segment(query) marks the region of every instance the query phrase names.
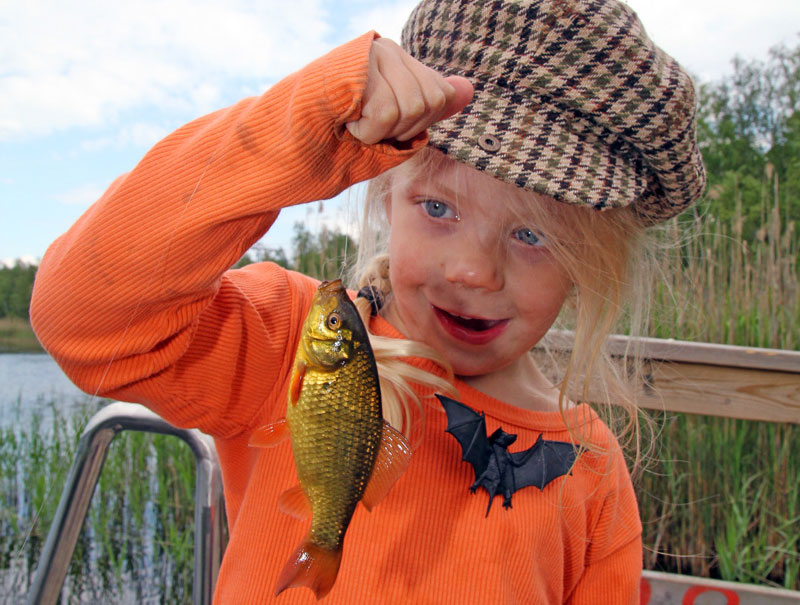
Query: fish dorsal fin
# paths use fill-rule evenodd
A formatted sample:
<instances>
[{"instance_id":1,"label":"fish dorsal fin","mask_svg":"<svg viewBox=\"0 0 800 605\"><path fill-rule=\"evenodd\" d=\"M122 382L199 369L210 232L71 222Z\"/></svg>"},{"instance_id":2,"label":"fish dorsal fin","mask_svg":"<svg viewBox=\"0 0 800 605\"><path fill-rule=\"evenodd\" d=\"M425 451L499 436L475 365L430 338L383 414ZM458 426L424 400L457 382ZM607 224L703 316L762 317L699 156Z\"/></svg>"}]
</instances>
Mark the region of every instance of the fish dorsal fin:
<instances>
[{"instance_id":1,"label":"fish dorsal fin","mask_svg":"<svg viewBox=\"0 0 800 605\"><path fill-rule=\"evenodd\" d=\"M283 492L278 499L278 506L280 511L303 521L310 516L312 511L310 503L299 484Z\"/></svg>"},{"instance_id":2,"label":"fish dorsal fin","mask_svg":"<svg viewBox=\"0 0 800 605\"><path fill-rule=\"evenodd\" d=\"M256 447L273 447L286 439L289 435L288 427L285 419L282 418L276 422L259 427L252 432L249 441L249 446Z\"/></svg>"},{"instance_id":3,"label":"fish dorsal fin","mask_svg":"<svg viewBox=\"0 0 800 605\"><path fill-rule=\"evenodd\" d=\"M381 440L373 470L361 501L368 510L372 510L388 493L394 484L406 470L410 462L411 456L411 449L406 438L384 420Z\"/></svg>"}]
</instances>

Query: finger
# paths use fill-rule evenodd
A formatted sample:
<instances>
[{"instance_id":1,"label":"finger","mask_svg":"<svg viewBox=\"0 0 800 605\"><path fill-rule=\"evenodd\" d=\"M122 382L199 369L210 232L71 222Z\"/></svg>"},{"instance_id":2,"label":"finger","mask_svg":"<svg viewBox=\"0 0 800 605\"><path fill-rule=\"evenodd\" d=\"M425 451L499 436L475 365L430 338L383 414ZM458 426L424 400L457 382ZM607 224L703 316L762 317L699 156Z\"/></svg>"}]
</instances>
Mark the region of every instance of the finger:
<instances>
[{"instance_id":1,"label":"finger","mask_svg":"<svg viewBox=\"0 0 800 605\"><path fill-rule=\"evenodd\" d=\"M346 127L353 136L366 144L374 144L388 137L388 133L394 128L399 116L399 112L397 100L391 87L380 72L376 71L370 75L362 101L362 110L360 118L355 121L346 123Z\"/></svg>"},{"instance_id":2,"label":"finger","mask_svg":"<svg viewBox=\"0 0 800 605\"><path fill-rule=\"evenodd\" d=\"M427 101L431 107L431 112L426 114L413 126L403 133L396 135L397 140L407 140L414 137L434 123L452 116L461 111L472 99L474 95L474 87L467 78L460 76L449 76L444 78L435 71L425 68L431 75L427 78L431 78L441 92L446 102L440 107L439 100ZM433 83L430 87L423 86L424 90L428 91L432 90Z\"/></svg>"},{"instance_id":3,"label":"finger","mask_svg":"<svg viewBox=\"0 0 800 605\"><path fill-rule=\"evenodd\" d=\"M395 138L411 129L420 121L424 121L431 111L430 105L429 92L435 85L434 77L438 77L430 70L410 57L398 46L393 43L387 52L379 56L379 68L386 81L391 87L397 103L398 113L396 122L386 134L386 138ZM417 129L417 133L425 128Z\"/></svg>"},{"instance_id":4,"label":"finger","mask_svg":"<svg viewBox=\"0 0 800 605\"><path fill-rule=\"evenodd\" d=\"M424 109L418 116L416 120L399 123L394 134L397 140L404 141L414 137L440 118L443 112L450 104L456 93L455 88L436 72L415 61L409 57L415 64L410 71L415 75L424 104Z\"/></svg>"},{"instance_id":5,"label":"finger","mask_svg":"<svg viewBox=\"0 0 800 605\"><path fill-rule=\"evenodd\" d=\"M471 82L467 78L460 76L450 76L444 79L455 89L455 94L449 99L447 104L442 111L442 115L437 119L441 120L450 117L461 111L472 99L474 95L474 88Z\"/></svg>"}]
</instances>

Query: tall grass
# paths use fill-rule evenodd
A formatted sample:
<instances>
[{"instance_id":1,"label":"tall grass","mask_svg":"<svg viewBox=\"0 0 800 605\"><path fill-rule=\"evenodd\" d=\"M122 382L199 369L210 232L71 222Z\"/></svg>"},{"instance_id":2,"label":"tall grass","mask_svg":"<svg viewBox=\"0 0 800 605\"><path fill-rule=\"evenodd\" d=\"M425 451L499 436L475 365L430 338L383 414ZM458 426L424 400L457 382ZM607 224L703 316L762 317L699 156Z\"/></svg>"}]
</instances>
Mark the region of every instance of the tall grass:
<instances>
[{"instance_id":1,"label":"tall grass","mask_svg":"<svg viewBox=\"0 0 800 605\"><path fill-rule=\"evenodd\" d=\"M685 246L672 249L670 269L654 294L655 314L648 334L654 337L791 350L800 349L800 283L798 273L799 238L794 222L782 223L777 180L771 185L766 178L760 208L762 223L754 242L742 237L743 218L741 194L735 190L736 208L731 222L726 224L716 219L713 213L713 198L705 214L696 210L680 220L674 220L666 227L672 232L670 238L685 241ZM714 189L708 195L716 197Z\"/></svg>"},{"instance_id":2,"label":"tall grass","mask_svg":"<svg viewBox=\"0 0 800 605\"><path fill-rule=\"evenodd\" d=\"M191 601L193 566L194 458L187 445L175 437L123 431L112 443L73 556L62 593L61 603L104 602L143 602L181 603ZM87 404L81 412L66 419L53 404L47 413L34 413L32 423L0 429L0 579L4 602L22 601L29 588L71 464L84 426L98 406Z\"/></svg>"},{"instance_id":3,"label":"tall grass","mask_svg":"<svg viewBox=\"0 0 800 605\"><path fill-rule=\"evenodd\" d=\"M800 442L797 426L677 414L659 414L657 420L662 430L658 440L660 446L637 485L644 530L646 568L735 581L762 584L800 590L800 492L796 483L800 473Z\"/></svg>"},{"instance_id":4,"label":"tall grass","mask_svg":"<svg viewBox=\"0 0 800 605\"><path fill-rule=\"evenodd\" d=\"M800 428L789 424L757 422L679 414L657 414L657 449L637 487L644 525L645 563L648 568L800 590ZM742 199L736 194L736 210L730 224L720 223L711 211L676 220L666 227L686 244L672 251L671 270L655 293L656 312L649 332L653 337L792 350L800 349L800 290L798 276L798 236L793 223L782 224L777 183L768 168L761 201L762 226L751 243L742 237Z\"/></svg>"}]
</instances>

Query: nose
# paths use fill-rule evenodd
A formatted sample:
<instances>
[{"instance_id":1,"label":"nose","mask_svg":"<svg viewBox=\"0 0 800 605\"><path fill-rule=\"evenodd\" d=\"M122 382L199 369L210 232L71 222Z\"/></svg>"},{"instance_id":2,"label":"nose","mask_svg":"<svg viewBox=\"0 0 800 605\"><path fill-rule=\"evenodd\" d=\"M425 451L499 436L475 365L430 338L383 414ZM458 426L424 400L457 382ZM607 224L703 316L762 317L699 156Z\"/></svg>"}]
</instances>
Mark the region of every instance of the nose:
<instances>
[{"instance_id":1,"label":"nose","mask_svg":"<svg viewBox=\"0 0 800 605\"><path fill-rule=\"evenodd\" d=\"M478 237L461 238L459 245L453 248L446 261L445 276L448 282L471 288L478 288L490 291L500 291L504 285L503 259L504 255L500 245L496 243L488 244Z\"/></svg>"}]
</instances>

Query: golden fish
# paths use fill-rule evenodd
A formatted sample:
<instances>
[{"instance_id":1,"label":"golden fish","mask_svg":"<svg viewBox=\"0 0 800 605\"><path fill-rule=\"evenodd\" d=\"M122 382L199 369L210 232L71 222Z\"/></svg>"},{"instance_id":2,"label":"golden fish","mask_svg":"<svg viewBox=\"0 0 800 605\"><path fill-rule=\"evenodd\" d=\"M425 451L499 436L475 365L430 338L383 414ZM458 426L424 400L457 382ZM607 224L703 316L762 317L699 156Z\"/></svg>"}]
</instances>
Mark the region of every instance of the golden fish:
<instances>
[{"instance_id":1,"label":"golden fish","mask_svg":"<svg viewBox=\"0 0 800 605\"><path fill-rule=\"evenodd\" d=\"M300 485L283 493L279 500L280 509L302 519L312 514L311 529L286 564L277 581L275 595L290 587L309 586L320 599L333 587L341 561L343 540L357 503L361 500L368 509L378 503L408 466L411 451L404 437L383 421L377 368L365 327L340 280L319 285L302 329L289 389L286 419L256 430L249 441L252 446L272 446L282 439L288 429Z\"/></svg>"}]
</instances>

